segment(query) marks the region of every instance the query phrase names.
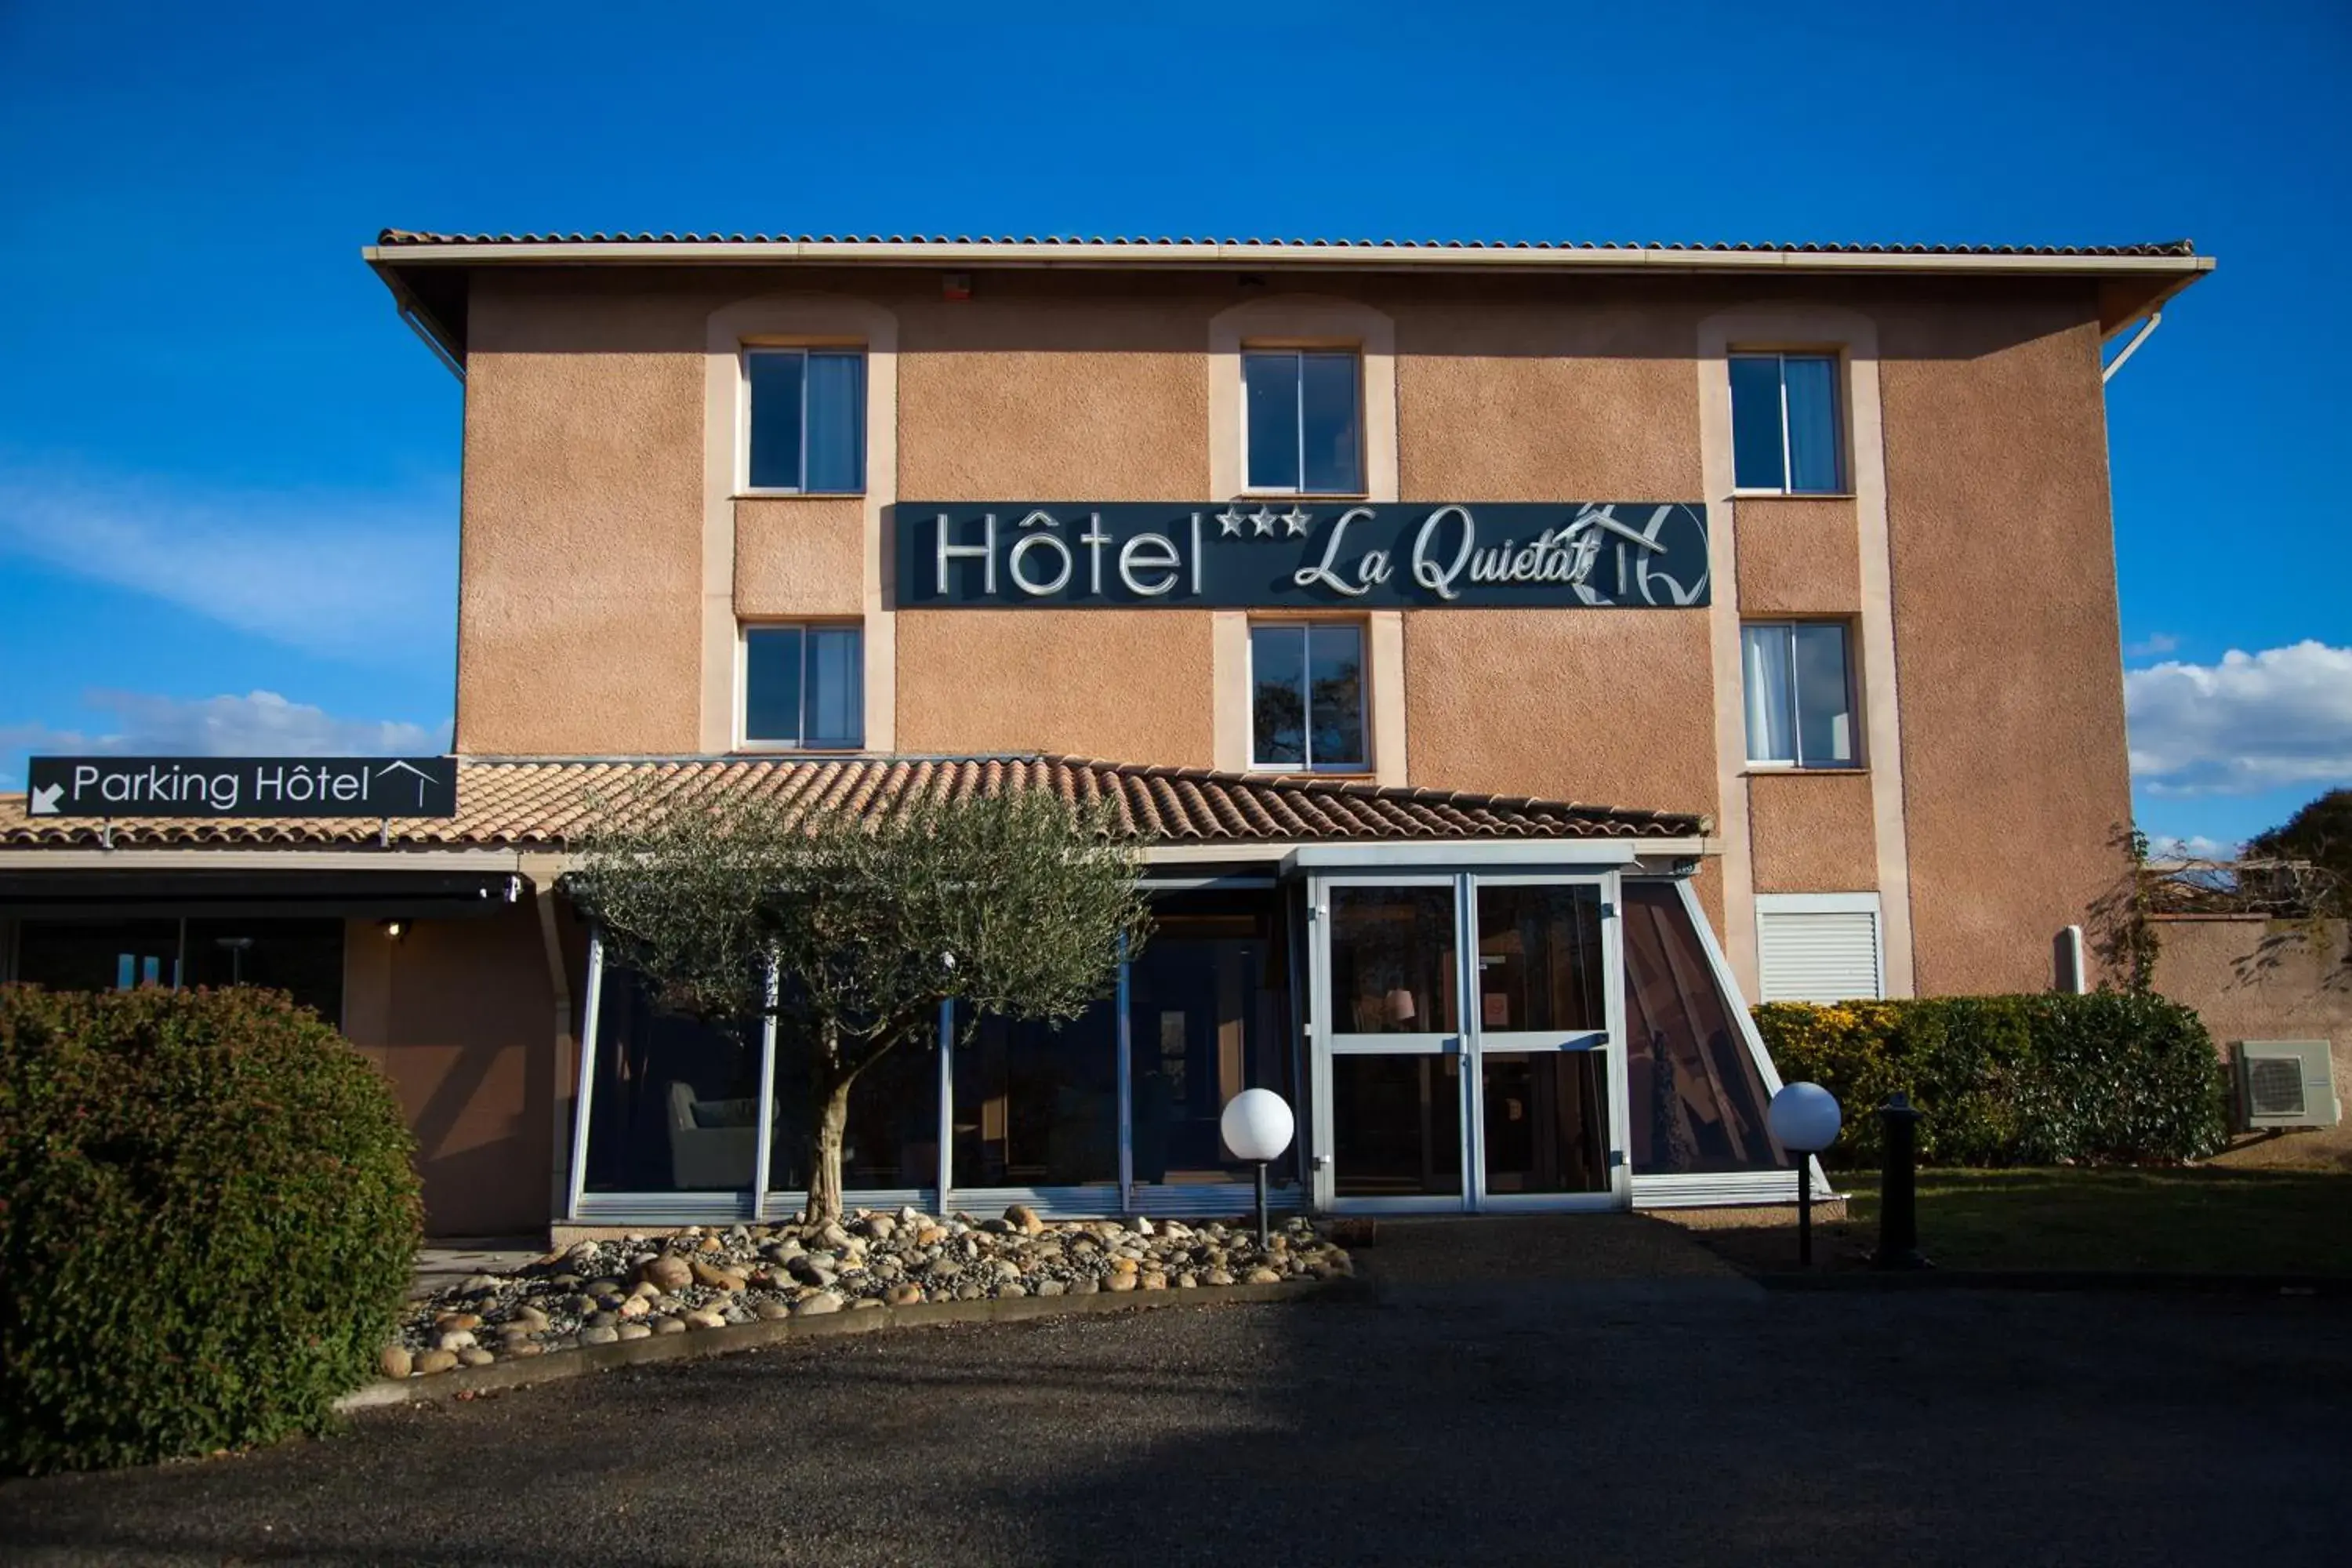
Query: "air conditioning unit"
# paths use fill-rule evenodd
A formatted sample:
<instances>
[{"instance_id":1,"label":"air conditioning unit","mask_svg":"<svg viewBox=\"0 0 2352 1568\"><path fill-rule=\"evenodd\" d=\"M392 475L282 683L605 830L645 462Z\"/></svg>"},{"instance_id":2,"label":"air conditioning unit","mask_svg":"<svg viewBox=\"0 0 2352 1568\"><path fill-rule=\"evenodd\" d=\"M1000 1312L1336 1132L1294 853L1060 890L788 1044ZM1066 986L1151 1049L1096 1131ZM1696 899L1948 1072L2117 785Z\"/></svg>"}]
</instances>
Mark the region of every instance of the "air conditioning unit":
<instances>
[{"instance_id":1,"label":"air conditioning unit","mask_svg":"<svg viewBox=\"0 0 2352 1568\"><path fill-rule=\"evenodd\" d=\"M2330 1042L2325 1041L2241 1041L2237 1053L2243 1125L2251 1129L2333 1127L2339 1121L2340 1110L2334 1086Z\"/></svg>"}]
</instances>

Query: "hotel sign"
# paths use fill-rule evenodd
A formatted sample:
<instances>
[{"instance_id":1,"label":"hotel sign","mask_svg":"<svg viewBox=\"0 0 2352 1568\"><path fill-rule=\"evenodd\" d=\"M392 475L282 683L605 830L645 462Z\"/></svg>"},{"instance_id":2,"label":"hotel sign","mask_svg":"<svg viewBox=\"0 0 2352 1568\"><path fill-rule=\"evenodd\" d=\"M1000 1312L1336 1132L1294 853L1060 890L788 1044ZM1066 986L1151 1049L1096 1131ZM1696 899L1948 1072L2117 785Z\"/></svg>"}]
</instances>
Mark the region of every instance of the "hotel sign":
<instances>
[{"instance_id":1,"label":"hotel sign","mask_svg":"<svg viewBox=\"0 0 2352 1568\"><path fill-rule=\"evenodd\" d=\"M896 607L903 609L992 607L1304 609L1313 608L1701 607L1710 603L1706 507L1690 502L1369 503L1279 500L1195 503L908 502L894 507Z\"/></svg>"},{"instance_id":2,"label":"hotel sign","mask_svg":"<svg viewBox=\"0 0 2352 1568\"><path fill-rule=\"evenodd\" d=\"M27 812L32 817L449 817L457 813L457 762L453 757L387 758L35 757L28 759Z\"/></svg>"}]
</instances>

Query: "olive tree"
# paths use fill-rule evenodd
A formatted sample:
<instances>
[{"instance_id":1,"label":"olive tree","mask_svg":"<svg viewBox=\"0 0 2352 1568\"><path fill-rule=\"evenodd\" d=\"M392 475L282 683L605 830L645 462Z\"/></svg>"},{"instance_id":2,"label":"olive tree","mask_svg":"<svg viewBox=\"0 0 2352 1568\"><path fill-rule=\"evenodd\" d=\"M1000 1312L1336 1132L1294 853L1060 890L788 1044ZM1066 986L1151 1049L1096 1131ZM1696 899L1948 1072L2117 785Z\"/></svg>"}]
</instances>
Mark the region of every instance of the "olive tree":
<instances>
[{"instance_id":1,"label":"olive tree","mask_svg":"<svg viewBox=\"0 0 2352 1568\"><path fill-rule=\"evenodd\" d=\"M814 1125L808 1223L836 1219L842 1211L841 1156L850 1089L860 1074L891 1050L931 1036L943 1001L954 999L964 1031L982 1014L1055 1023L1069 1020L1108 992L1121 952L1138 951L1149 927L1148 906L1137 885L1138 858L1104 810L1077 808L1043 791L1009 791L996 795L911 800L870 817L853 809L805 808L743 795L661 805L646 798L601 810L568 885L602 931L612 956L642 975L659 1005L749 1036L744 1024L779 1014L778 1053L804 1052Z\"/></svg>"}]
</instances>

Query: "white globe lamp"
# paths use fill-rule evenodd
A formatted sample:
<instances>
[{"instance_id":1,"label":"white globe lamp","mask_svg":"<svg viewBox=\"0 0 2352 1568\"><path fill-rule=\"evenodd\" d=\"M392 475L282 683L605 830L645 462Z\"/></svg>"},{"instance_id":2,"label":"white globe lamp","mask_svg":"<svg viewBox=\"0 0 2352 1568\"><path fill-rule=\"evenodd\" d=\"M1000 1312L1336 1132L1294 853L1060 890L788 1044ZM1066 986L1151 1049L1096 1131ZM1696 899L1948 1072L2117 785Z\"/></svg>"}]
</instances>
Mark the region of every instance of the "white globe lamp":
<instances>
[{"instance_id":1,"label":"white globe lamp","mask_svg":"<svg viewBox=\"0 0 2352 1568\"><path fill-rule=\"evenodd\" d=\"M1833 1144L1842 1125L1842 1111L1833 1095L1815 1082L1796 1082L1786 1085L1773 1096L1768 1108L1768 1123L1773 1138L1796 1155L1799 1187L1799 1240L1801 1266L1811 1266L1811 1259L1810 1171L1813 1156Z\"/></svg>"},{"instance_id":2,"label":"white globe lamp","mask_svg":"<svg viewBox=\"0 0 2352 1568\"><path fill-rule=\"evenodd\" d=\"M1255 1163L1259 1247L1263 1249L1269 1246L1266 1164L1287 1150L1295 1134L1295 1119L1291 1109L1280 1095L1265 1089L1248 1089L1228 1101L1219 1120L1222 1142L1238 1158Z\"/></svg>"}]
</instances>

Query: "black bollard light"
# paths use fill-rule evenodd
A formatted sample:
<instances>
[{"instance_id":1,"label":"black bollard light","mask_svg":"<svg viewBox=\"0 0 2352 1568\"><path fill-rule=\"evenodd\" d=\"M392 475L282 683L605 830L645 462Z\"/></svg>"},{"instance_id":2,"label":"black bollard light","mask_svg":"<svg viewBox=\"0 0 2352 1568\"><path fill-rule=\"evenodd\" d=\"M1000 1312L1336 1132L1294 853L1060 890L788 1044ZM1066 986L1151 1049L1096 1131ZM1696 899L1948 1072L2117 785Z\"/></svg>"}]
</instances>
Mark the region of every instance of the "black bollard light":
<instances>
[{"instance_id":1,"label":"black bollard light","mask_svg":"<svg viewBox=\"0 0 2352 1568\"><path fill-rule=\"evenodd\" d=\"M1878 1111L1884 1129L1884 1159L1881 1193L1880 1238L1873 1261L1875 1268L1889 1270L1916 1269L1929 1266L1917 1248L1916 1184L1916 1126L1924 1114L1911 1105L1904 1092L1897 1090Z\"/></svg>"}]
</instances>

